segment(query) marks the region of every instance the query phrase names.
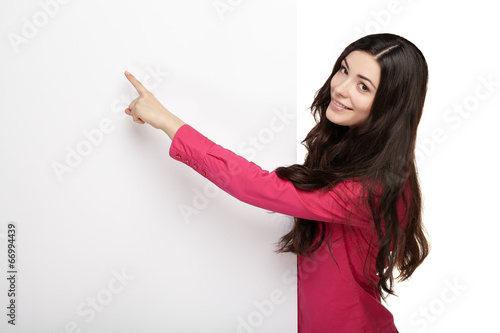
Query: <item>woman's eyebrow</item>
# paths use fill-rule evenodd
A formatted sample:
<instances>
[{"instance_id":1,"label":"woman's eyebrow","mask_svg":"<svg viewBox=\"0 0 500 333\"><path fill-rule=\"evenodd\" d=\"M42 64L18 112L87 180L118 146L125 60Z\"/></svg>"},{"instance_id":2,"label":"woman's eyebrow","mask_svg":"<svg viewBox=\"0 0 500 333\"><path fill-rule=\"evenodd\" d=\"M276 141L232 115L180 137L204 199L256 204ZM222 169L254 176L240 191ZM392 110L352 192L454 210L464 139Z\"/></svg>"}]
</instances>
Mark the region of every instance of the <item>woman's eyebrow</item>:
<instances>
[{"instance_id":1,"label":"woman's eyebrow","mask_svg":"<svg viewBox=\"0 0 500 333\"><path fill-rule=\"evenodd\" d=\"M373 88L377 89L370 79L362 75L358 74L357 76L369 82L373 87ZM346 59L344 58L343 60L345 63L347 70L349 70L349 66Z\"/></svg>"}]
</instances>

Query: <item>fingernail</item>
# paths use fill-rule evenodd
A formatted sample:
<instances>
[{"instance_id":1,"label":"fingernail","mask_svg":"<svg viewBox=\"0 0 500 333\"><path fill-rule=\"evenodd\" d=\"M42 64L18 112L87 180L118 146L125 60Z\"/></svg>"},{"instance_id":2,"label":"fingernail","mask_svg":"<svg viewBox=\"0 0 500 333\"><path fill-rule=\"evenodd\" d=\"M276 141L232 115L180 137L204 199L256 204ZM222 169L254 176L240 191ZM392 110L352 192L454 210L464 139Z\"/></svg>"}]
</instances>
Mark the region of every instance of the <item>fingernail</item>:
<instances>
[{"instance_id":1,"label":"fingernail","mask_svg":"<svg viewBox=\"0 0 500 333\"><path fill-rule=\"evenodd\" d=\"M127 71L125 71L126 76L127 75L132 75Z\"/></svg>"}]
</instances>

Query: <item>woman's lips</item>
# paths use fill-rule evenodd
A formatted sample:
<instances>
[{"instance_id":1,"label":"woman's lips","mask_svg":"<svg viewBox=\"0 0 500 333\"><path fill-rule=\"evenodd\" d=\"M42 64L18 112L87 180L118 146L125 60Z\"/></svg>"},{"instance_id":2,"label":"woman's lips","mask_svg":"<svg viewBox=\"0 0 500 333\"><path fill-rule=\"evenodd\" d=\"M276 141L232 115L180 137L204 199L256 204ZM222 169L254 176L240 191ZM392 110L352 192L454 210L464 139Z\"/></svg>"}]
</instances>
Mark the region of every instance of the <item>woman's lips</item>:
<instances>
[{"instance_id":1,"label":"woman's lips","mask_svg":"<svg viewBox=\"0 0 500 333\"><path fill-rule=\"evenodd\" d=\"M333 108L340 111L345 110L352 110L352 109L344 105L333 99L331 99L331 104Z\"/></svg>"}]
</instances>

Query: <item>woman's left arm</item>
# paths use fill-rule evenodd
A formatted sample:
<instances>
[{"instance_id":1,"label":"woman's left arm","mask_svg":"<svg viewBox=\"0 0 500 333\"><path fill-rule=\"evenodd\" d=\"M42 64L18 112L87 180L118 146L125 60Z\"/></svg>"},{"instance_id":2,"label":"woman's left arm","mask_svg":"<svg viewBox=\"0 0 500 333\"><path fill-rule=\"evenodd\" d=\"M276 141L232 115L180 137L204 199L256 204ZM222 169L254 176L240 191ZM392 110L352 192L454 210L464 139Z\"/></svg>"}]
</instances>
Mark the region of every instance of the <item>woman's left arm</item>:
<instances>
[{"instance_id":1,"label":"woman's left arm","mask_svg":"<svg viewBox=\"0 0 500 333\"><path fill-rule=\"evenodd\" d=\"M170 156L180 162L185 164L232 196L244 202L260 208L287 215L311 220L347 224L360 227L368 226L370 220L361 202L361 185L356 182L341 182L330 190L317 190L307 191L296 188L289 180L278 177L276 173L264 170L254 163L235 153L213 142L186 123L177 132L174 138L169 151Z\"/></svg>"}]
</instances>

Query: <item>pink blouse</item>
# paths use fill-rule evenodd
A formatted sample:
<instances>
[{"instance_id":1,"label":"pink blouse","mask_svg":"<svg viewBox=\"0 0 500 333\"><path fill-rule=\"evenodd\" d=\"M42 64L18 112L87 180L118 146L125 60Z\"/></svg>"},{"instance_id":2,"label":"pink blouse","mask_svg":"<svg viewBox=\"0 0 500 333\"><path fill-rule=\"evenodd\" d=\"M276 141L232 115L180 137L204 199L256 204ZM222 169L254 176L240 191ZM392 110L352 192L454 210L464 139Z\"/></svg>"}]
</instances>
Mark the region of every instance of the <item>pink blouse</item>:
<instances>
[{"instance_id":1,"label":"pink blouse","mask_svg":"<svg viewBox=\"0 0 500 333\"><path fill-rule=\"evenodd\" d=\"M397 333L392 314L382 303L376 287L365 278L365 274L374 281L378 281L375 266L376 250L373 245L376 237L368 209L359 201L362 183L353 181L340 183L333 189L329 191L318 190L308 191L297 189L289 180L279 178L275 173L263 170L257 165L216 144L186 124L181 127L174 136L169 153L171 157L189 166L225 191L243 202L268 210L287 215L312 220L326 222L326 242L309 258L298 255L298 325L299 333L323 333L332 332L345 333L370 332ZM404 216L405 208L404 201L400 199L399 204L400 219ZM363 268L368 257L368 261L364 276ZM327 243L331 244L331 254Z\"/></svg>"}]
</instances>

